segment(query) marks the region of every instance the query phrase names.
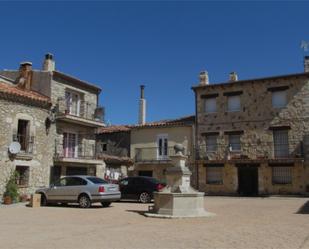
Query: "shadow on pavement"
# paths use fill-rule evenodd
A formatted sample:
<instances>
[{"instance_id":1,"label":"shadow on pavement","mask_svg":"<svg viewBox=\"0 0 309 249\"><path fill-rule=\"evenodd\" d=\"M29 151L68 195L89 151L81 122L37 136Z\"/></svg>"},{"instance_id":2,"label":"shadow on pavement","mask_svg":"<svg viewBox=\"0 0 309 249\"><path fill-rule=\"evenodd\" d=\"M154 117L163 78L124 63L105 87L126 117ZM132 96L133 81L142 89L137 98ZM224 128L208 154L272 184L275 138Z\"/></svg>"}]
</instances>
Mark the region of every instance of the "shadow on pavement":
<instances>
[{"instance_id":1,"label":"shadow on pavement","mask_svg":"<svg viewBox=\"0 0 309 249\"><path fill-rule=\"evenodd\" d=\"M135 210L126 210L126 212L137 213L138 214L146 217L145 214L146 213L149 211Z\"/></svg>"},{"instance_id":2,"label":"shadow on pavement","mask_svg":"<svg viewBox=\"0 0 309 249\"><path fill-rule=\"evenodd\" d=\"M307 201L307 202L303 204L297 212L297 214L309 214L309 201Z\"/></svg>"}]
</instances>

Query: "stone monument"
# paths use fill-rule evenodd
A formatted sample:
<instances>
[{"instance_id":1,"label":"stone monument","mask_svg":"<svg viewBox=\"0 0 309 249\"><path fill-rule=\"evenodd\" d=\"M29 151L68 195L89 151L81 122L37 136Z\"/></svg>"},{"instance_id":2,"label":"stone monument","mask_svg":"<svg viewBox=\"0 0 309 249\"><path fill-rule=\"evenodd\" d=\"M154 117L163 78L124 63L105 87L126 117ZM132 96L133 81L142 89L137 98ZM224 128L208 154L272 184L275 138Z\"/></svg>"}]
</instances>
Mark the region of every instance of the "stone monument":
<instances>
[{"instance_id":1,"label":"stone monument","mask_svg":"<svg viewBox=\"0 0 309 249\"><path fill-rule=\"evenodd\" d=\"M216 215L208 212L204 209L204 193L197 191L191 187L190 182L191 171L186 167L186 161L187 157L183 155L184 148L180 143L174 146L176 156L170 156L174 166L167 169L166 174L167 186L160 192L154 192L154 206L150 206L149 212L144 214L149 217L170 218L197 217L208 217Z\"/></svg>"}]
</instances>

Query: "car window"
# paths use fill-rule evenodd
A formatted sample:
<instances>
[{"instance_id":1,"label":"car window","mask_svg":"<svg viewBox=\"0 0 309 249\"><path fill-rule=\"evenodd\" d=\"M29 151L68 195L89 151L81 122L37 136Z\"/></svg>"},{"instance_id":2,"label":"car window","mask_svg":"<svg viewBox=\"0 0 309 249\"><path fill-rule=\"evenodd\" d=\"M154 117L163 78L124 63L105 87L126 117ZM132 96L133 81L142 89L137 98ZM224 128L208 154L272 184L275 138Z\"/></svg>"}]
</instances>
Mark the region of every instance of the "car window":
<instances>
[{"instance_id":1,"label":"car window","mask_svg":"<svg viewBox=\"0 0 309 249\"><path fill-rule=\"evenodd\" d=\"M87 177L88 180L95 184L107 184L108 182L101 178L95 177Z\"/></svg>"},{"instance_id":2,"label":"car window","mask_svg":"<svg viewBox=\"0 0 309 249\"><path fill-rule=\"evenodd\" d=\"M67 178L63 178L61 179L57 181L56 181L54 185L57 186L66 186Z\"/></svg>"},{"instance_id":3,"label":"car window","mask_svg":"<svg viewBox=\"0 0 309 249\"><path fill-rule=\"evenodd\" d=\"M76 186L87 185L87 181L79 177L72 177L70 180L70 186Z\"/></svg>"},{"instance_id":4,"label":"car window","mask_svg":"<svg viewBox=\"0 0 309 249\"><path fill-rule=\"evenodd\" d=\"M124 179L120 181L120 185L128 185L129 184L129 180L128 179Z\"/></svg>"}]
</instances>

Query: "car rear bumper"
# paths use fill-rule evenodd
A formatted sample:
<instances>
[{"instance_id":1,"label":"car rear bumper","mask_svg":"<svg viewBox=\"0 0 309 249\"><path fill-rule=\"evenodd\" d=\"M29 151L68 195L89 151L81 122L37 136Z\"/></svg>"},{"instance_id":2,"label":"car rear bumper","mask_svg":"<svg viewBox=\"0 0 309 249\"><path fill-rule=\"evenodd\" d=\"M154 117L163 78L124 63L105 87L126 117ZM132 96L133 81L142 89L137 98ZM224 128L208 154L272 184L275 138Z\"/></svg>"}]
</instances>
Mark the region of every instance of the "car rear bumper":
<instances>
[{"instance_id":1,"label":"car rear bumper","mask_svg":"<svg viewBox=\"0 0 309 249\"><path fill-rule=\"evenodd\" d=\"M108 193L97 195L92 195L91 200L91 202L108 202L119 201L121 198L121 194L120 192L118 193Z\"/></svg>"}]
</instances>

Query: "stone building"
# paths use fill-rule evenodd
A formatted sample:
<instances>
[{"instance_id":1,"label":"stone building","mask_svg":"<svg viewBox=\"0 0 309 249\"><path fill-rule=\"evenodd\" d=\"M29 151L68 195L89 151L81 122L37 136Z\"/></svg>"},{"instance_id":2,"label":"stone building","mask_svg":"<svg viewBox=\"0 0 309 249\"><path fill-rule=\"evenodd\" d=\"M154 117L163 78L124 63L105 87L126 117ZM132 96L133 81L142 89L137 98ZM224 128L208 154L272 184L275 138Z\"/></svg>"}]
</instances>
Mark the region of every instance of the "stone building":
<instances>
[{"instance_id":1,"label":"stone building","mask_svg":"<svg viewBox=\"0 0 309 249\"><path fill-rule=\"evenodd\" d=\"M0 195L2 198L6 183L12 173L16 170L19 174L17 182L21 193L27 193L32 192L37 188L41 186L45 186L49 184L50 168L53 164L53 157L52 155L55 127L50 125L50 112L51 102L50 98L31 90L31 84L15 84L16 81L0 76L0 146ZM15 147L15 151L9 149L17 142L20 144L20 149ZM20 70L25 70L29 65L23 63Z\"/></svg>"},{"instance_id":2,"label":"stone building","mask_svg":"<svg viewBox=\"0 0 309 249\"><path fill-rule=\"evenodd\" d=\"M133 165L133 161L130 157L130 126L122 125L124 126L115 126L103 127L98 129L98 133L96 137L97 142L98 154L99 158L103 160L106 163L105 178L109 180L114 180L116 181L123 177L128 176L128 169Z\"/></svg>"},{"instance_id":3,"label":"stone building","mask_svg":"<svg viewBox=\"0 0 309 249\"><path fill-rule=\"evenodd\" d=\"M48 147L52 144L52 148L49 152L52 156L53 162L50 168L50 174L51 182L64 175L81 174L85 174L103 176L104 174L105 165L103 161L98 159L95 138L97 128L105 126L103 122L103 114L104 109L98 106L98 101L101 90L98 86L92 84L56 70L55 67L55 62L51 54L46 54L43 64L42 70L33 70L30 63L26 63L27 67L22 70L5 70L0 72L2 76L13 79L14 82L18 82L25 78L24 85L31 85L31 90L39 93L45 96L49 97L52 105L50 109L51 121L51 127L55 127L55 133L53 136L53 140Z\"/></svg>"},{"instance_id":4,"label":"stone building","mask_svg":"<svg viewBox=\"0 0 309 249\"><path fill-rule=\"evenodd\" d=\"M267 194L302 194L309 191L308 173L309 151L309 73L308 69L309 58L305 57L305 73L277 76L247 80L238 80L237 73L231 73L229 82L214 84L209 84L207 72L200 73L200 84L192 88L195 94L196 108L196 153L197 159L195 164L199 190L204 191L209 194L242 194L246 195Z\"/></svg>"}]
</instances>

